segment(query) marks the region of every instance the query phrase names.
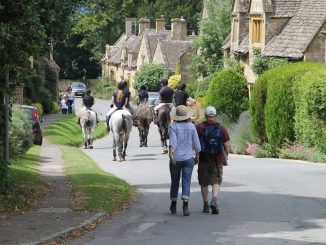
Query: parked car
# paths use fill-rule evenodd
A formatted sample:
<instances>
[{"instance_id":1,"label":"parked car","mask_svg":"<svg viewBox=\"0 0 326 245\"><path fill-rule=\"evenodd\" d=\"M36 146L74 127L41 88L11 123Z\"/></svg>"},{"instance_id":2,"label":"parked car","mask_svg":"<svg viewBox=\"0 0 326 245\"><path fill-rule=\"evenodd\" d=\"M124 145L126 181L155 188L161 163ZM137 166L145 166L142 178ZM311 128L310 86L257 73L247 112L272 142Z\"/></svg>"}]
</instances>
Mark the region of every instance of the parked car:
<instances>
[{"instance_id":1,"label":"parked car","mask_svg":"<svg viewBox=\"0 0 326 245\"><path fill-rule=\"evenodd\" d=\"M87 90L87 88L85 84L86 83L80 82L72 82L70 86L71 86L72 90L72 91L75 95L76 96L81 95L83 97L85 94Z\"/></svg>"},{"instance_id":2,"label":"parked car","mask_svg":"<svg viewBox=\"0 0 326 245\"><path fill-rule=\"evenodd\" d=\"M40 123L39 114L38 116L37 108L33 106L23 105L19 106L19 108L27 114L28 118L31 123L32 128L33 132L33 143L38 145L42 145L43 139L43 135Z\"/></svg>"},{"instance_id":3,"label":"parked car","mask_svg":"<svg viewBox=\"0 0 326 245\"><path fill-rule=\"evenodd\" d=\"M148 101L151 107L155 107L159 102L159 94L156 92L148 92L149 96Z\"/></svg>"}]
</instances>

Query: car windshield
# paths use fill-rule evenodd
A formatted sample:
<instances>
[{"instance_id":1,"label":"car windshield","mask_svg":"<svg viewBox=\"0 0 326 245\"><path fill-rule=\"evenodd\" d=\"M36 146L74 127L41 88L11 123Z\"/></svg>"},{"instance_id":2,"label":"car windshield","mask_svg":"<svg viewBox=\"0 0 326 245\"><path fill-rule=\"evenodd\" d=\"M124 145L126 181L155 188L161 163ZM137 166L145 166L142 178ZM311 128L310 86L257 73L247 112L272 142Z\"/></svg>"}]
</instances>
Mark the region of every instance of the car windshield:
<instances>
[{"instance_id":1,"label":"car windshield","mask_svg":"<svg viewBox=\"0 0 326 245\"><path fill-rule=\"evenodd\" d=\"M71 87L76 88L85 88L86 86L84 83L80 82L73 82L71 85Z\"/></svg>"}]
</instances>

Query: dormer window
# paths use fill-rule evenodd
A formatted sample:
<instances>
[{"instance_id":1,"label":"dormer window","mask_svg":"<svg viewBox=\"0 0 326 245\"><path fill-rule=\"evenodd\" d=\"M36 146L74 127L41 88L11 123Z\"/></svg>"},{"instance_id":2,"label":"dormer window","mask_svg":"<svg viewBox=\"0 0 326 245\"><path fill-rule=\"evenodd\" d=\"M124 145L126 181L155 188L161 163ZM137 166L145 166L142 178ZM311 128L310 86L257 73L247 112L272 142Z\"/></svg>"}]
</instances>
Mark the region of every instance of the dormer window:
<instances>
[{"instance_id":1,"label":"dormer window","mask_svg":"<svg viewBox=\"0 0 326 245\"><path fill-rule=\"evenodd\" d=\"M263 44L264 36L264 26L263 21L262 19L254 18L252 20L252 43L255 44Z\"/></svg>"}]
</instances>

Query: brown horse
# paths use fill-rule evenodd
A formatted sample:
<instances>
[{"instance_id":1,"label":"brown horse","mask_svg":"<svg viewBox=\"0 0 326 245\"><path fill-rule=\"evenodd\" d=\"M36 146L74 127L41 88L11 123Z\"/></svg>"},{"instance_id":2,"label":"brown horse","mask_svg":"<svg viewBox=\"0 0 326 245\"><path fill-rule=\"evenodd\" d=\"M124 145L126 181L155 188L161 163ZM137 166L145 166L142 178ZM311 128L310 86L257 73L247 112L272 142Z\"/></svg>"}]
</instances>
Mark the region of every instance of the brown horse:
<instances>
[{"instance_id":1,"label":"brown horse","mask_svg":"<svg viewBox=\"0 0 326 245\"><path fill-rule=\"evenodd\" d=\"M139 131L140 143L140 147L147 147L147 139L149 131L150 124L152 120L152 114L150 106L148 103L142 103L138 105L135 112L135 123L137 126Z\"/></svg>"},{"instance_id":2,"label":"brown horse","mask_svg":"<svg viewBox=\"0 0 326 245\"><path fill-rule=\"evenodd\" d=\"M170 112L171 110L169 105L167 104L158 109L158 114L157 125L159 130L161 142L162 148L163 146L162 152L163 154L168 153L168 150L167 141L169 138L169 133L170 117Z\"/></svg>"}]
</instances>

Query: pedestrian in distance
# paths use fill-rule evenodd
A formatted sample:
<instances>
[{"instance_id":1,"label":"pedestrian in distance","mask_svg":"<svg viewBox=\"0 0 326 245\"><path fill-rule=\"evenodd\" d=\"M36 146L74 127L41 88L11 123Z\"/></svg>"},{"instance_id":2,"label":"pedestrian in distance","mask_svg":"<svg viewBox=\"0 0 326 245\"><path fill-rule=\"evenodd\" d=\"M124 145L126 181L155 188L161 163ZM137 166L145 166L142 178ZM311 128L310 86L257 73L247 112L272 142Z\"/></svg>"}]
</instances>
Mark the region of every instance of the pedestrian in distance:
<instances>
[{"instance_id":1,"label":"pedestrian in distance","mask_svg":"<svg viewBox=\"0 0 326 245\"><path fill-rule=\"evenodd\" d=\"M206 121L197 125L197 130L201 145L200 157L198 167L198 179L204 204L203 209L203 213L210 213L210 208L213 215L219 213L219 208L217 204L217 199L220 192L220 186L222 182L223 172L223 166L227 164L227 157L229 150L229 141L230 139L226 128L221 124L216 121L216 109L209 105L205 110ZM209 206L208 200L209 192L208 186L212 186L212 199Z\"/></svg>"},{"instance_id":2,"label":"pedestrian in distance","mask_svg":"<svg viewBox=\"0 0 326 245\"><path fill-rule=\"evenodd\" d=\"M188 93L185 91L186 87L186 84L182 82L181 83L178 87L178 90L175 92L174 97L175 102L175 106L184 105L186 106L187 100L189 97Z\"/></svg>"},{"instance_id":3,"label":"pedestrian in distance","mask_svg":"<svg viewBox=\"0 0 326 245\"><path fill-rule=\"evenodd\" d=\"M140 88L140 90L137 97L137 105L142 104L144 104L148 102L149 95L148 94L147 89L145 85L141 85Z\"/></svg>"},{"instance_id":4,"label":"pedestrian in distance","mask_svg":"<svg viewBox=\"0 0 326 245\"><path fill-rule=\"evenodd\" d=\"M73 105L75 100L75 96L73 92L72 93L72 88L69 86L67 90L67 95L66 93L67 97L68 113L68 114L72 114Z\"/></svg>"},{"instance_id":5,"label":"pedestrian in distance","mask_svg":"<svg viewBox=\"0 0 326 245\"><path fill-rule=\"evenodd\" d=\"M171 205L170 210L172 214L176 214L176 209L180 179L182 175L182 194L181 198L183 202L183 216L189 216L190 214L188 206L190 195L190 191L191 179L194 166L199 160L200 144L195 125L191 121L191 117L193 116L193 112L190 107L181 105L171 110L170 116L173 122L170 126L170 130L169 137L170 135L169 149L171 185L170 192Z\"/></svg>"},{"instance_id":6,"label":"pedestrian in distance","mask_svg":"<svg viewBox=\"0 0 326 245\"><path fill-rule=\"evenodd\" d=\"M67 102L67 97L68 96L64 95L60 102L61 113L63 114L67 114L68 107Z\"/></svg>"}]
</instances>

